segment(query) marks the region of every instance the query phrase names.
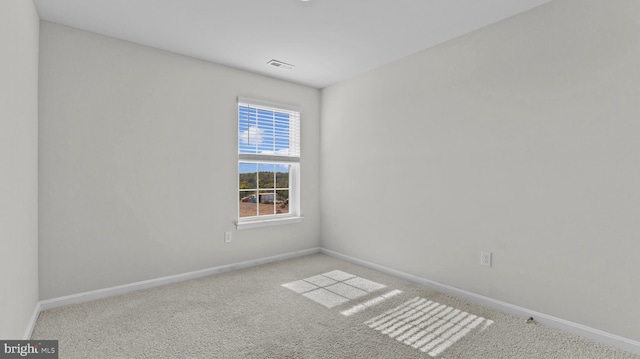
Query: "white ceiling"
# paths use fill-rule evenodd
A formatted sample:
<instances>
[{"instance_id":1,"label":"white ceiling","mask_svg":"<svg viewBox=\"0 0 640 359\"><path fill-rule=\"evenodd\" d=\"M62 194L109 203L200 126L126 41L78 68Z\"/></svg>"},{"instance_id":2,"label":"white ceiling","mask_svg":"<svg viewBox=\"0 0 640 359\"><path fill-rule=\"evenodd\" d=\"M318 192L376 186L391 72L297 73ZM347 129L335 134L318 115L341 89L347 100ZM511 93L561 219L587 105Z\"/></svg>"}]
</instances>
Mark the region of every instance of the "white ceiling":
<instances>
[{"instance_id":1,"label":"white ceiling","mask_svg":"<svg viewBox=\"0 0 640 359\"><path fill-rule=\"evenodd\" d=\"M552 0L252 0L34 0L41 19L213 62L321 88L475 30L548 2ZM273 58L297 66L291 70L280 69L265 64Z\"/></svg>"}]
</instances>

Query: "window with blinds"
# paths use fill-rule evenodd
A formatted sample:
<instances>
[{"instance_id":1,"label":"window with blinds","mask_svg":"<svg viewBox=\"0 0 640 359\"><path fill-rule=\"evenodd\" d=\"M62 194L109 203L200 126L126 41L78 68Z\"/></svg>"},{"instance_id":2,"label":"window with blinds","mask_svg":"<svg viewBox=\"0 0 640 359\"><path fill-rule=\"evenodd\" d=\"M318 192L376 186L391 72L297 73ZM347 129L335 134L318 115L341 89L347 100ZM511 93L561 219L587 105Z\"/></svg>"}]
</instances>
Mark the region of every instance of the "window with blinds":
<instances>
[{"instance_id":1,"label":"window with blinds","mask_svg":"<svg viewBox=\"0 0 640 359\"><path fill-rule=\"evenodd\" d=\"M291 217L299 217L299 175L300 153L300 111L293 107L268 103L263 101L238 98L238 226L244 223Z\"/></svg>"}]
</instances>

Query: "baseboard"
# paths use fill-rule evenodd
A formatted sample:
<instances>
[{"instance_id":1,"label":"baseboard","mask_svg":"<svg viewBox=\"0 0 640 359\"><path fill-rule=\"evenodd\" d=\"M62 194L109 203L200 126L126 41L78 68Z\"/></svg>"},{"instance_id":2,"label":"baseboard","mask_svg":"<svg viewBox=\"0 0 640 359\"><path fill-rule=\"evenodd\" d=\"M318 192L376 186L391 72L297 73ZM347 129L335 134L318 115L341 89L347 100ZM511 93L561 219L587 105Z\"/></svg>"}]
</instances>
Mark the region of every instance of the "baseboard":
<instances>
[{"instance_id":1,"label":"baseboard","mask_svg":"<svg viewBox=\"0 0 640 359\"><path fill-rule=\"evenodd\" d=\"M102 289L56 298L40 301L38 315L41 310L45 310L104 298L150 288L179 282L203 277L226 272L280 261L317 253L321 252L319 247L305 250L299 251L268 257L211 268L170 276Z\"/></svg>"},{"instance_id":2,"label":"baseboard","mask_svg":"<svg viewBox=\"0 0 640 359\"><path fill-rule=\"evenodd\" d=\"M40 302L37 302L31 317L28 323L25 333L23 337L23 340L28 340L31 338L36 322L41 311L41 307Z\"/></svg>"},{"instance_id":3,"label":"baseboard","mask_svg":"<svg viewBox=\"0 0 640 359\"><path fill-rule=\"evenodd\" d=\"M345 255L325 248L321 248L320 252L327 255L369 268L425 286L441 292L504 312L524 318L534 317L537 322L566 332L572 333L591 340L605 344L636 354L640 354L640 342L612 334L593 328L525 308L450 286L396 270L363 260Z\"/></svg>"}]
</instances>

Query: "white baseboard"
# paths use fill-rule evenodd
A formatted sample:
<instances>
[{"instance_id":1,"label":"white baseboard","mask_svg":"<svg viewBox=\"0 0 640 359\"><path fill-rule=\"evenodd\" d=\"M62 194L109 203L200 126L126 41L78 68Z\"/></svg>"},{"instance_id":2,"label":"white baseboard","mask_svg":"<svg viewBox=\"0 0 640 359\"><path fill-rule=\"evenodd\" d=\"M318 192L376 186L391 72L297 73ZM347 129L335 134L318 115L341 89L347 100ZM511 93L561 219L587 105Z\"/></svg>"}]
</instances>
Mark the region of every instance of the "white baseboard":
<instances>
[{"instance_id":1,"label":"white baseboard","mask_svg":"<svg viewBox=\"0 0 640 359\"><path fill-rule=\"evenodd\" d=\"M504 312L524 318L534 317L537 322L566 332L572 333L591 340L605 344L636 354L640 354L640 342L612 334L593 328L535 311L457 288L453 287L400 271L389 268L323 248L319 251L324 254L385 273L431 288L438 291Z\"/></svg>"},{"instance_id":2,"label":"white baseboard","mask_svg":"<svg viewBox=\"0 0 640 359\"><path fill-rule=\"evenodd\" d=\"M320 252L320 248L313 248L305 250L242 262L216 267L165 277L97 290L56 298L40 301L38 311L50 309L68 305L81 303L131 292L140 290L169 284L203 277L215 274L281 261ZM37 320L37 313L35 316Z\"/></svg>"},{"instance_id":3,"label":"white baseboard","mask_svg":"<svg viewBox=\"0 0 640 359\"><path fill-rule=\"evenodd\" d=\"M41 311L41 307L40 302L37 302L31 317L28 323L25 333L23 337L23 340L28 340L31 338L36 322Z\"/></svg>"}]
</instances>

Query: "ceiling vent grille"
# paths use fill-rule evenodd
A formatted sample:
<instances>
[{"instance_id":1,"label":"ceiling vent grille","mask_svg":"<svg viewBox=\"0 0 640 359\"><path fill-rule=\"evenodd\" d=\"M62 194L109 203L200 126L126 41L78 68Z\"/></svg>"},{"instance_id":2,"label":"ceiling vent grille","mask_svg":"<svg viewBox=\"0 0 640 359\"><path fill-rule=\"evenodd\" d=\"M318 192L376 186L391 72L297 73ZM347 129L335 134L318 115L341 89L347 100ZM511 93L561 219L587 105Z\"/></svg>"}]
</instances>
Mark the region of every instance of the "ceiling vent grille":
<instances>
[{"instance_id":1,"label":"ceiling vent grille","mask_svg":"<svg viewBox=\"0 0 640 359\"><path fill-rule=\"evenodd\" d=\"M278 60L273 59L268 62L267 63L267 64L278 68L287 69L289 70L295 68L295 66L290 64L288 64Z\"/></svg>"}]
</instances>

